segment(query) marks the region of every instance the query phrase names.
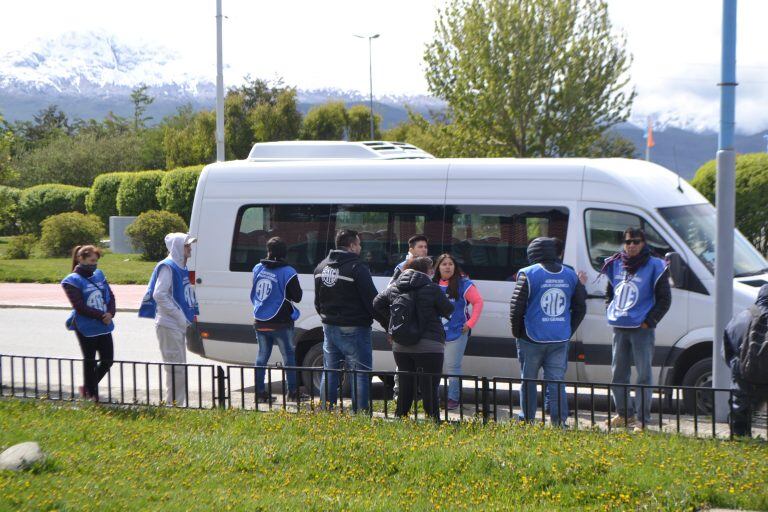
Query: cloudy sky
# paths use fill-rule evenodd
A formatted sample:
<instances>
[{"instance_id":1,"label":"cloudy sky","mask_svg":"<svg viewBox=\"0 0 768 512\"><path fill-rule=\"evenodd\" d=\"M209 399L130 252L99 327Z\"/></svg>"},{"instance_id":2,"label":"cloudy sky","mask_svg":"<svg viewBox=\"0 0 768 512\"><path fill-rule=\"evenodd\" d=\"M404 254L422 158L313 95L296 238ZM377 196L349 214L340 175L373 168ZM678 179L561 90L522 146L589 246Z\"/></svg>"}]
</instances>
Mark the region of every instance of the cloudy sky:
<instances>
[{"instance_id":1,"label":"cloudy sky","mask_svg":"<svg viewBox=\"0 0 768 512\"><path fill-rule=\"evenodd\" d=\"M368 44L352 34L382 34L373 44L374 95L428 93L423 74L422 56L425 43L432 37L436 11L444 0L325 0L224 0L224 49L227 66L225 81L230 85L246 74L264 78L283 77L287 83L305 89L328 87L368 92ZM626 35L628 47L634 57L631 76L638 93L633 113L636 119L655 112L660 123L669 117L683 119L688 126L716 128L718 119L720 36L722 0L608 0L614 27ZM64 31L103 30L126 42L163 46L173 51L201 73L215 77L215 0L134 0L130 2L107 0L28 0L3 2L0 12L0 52L22 48L34 39L54 37ZM739 0L737 128L749 134L768 127L768 36L764 26L768 16L768 0Z\"/></svg>"}]
</instances>

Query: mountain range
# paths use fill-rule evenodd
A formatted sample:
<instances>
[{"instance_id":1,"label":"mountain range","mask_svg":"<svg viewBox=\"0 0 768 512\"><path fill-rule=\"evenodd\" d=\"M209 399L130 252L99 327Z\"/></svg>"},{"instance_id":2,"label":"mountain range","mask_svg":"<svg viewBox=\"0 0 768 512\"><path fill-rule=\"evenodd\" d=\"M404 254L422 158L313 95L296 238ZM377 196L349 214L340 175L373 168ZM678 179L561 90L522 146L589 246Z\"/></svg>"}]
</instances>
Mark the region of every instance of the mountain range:
<instances>
[{"instance_id":1,"label":"mountain range","mask_svg":"<svg viewBox=\"0 0 768 512\"><path fill-rule=\"evenodd\" d=\"M191 104L194 109L212 109L215 104L214 77L190 72L200 67L183 60L175 53L167 49L126 43L102 32L81 33L67 33L52 39L36 41L23 49L0 55L0 114L8 121L31 119L34 114L51 104L56 104L72 118L101 119L110 111L122 116L132 116L130 93L139 83L149 85L148 93L155 98L147 113L157 121L175 112L180 105ZM707 131L675 112L659 112L653 116L656 146L652 149L652 160L690 179L701 164L713 158L717 149L717 133ZM382 128L390 128L408 119L406 106L422 114L443 109L445 104L434 97L422 96L376 96L373 109L382 117ZM298 89L299 110L305 114L313 106L331 100L343 101L347 105L368 104L368 96L359 92L333 89L307 90ZM644 150L644 119L632 119L612 130L633 142L640 157ZM739 153L766 151L768 130L757 134L736 136L735 145Z\"/></svg>"}]
</instances>

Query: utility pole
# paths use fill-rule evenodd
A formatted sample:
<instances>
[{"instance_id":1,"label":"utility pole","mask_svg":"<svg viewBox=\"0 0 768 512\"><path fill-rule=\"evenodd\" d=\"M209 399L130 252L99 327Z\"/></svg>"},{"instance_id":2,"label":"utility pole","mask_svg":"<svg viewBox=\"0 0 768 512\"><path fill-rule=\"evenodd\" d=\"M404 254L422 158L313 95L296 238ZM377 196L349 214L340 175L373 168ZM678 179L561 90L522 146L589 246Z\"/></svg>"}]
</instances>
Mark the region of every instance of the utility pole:
<instances>
[{"instance_id":1,"label":"utility pole","mask_svg":"<svg viewBox=\"0 0 768 512\"><path fill-rule=\"evenodd\" d=\"M375 34L366 36L354 34L355 37L363 39L368 39L369 47L369 87L370 121L370 140L374 140L375 136L374 121L373 98L372 91L372 40L380 37L380 34Z\"/></svg>"},{"instance_id":2,"label":"utility pole","mask_svg":"<svg viewBox=\"0 0 768 512\"><path fill-rule=\"evenodd\" d=\"M224 121L224 102L223 79L223 63L222 40L222 0L216 0L216 16L217 38L217 65L216 88L216 158L217 162L221 162L225 161L225 144Z\"/></svg>"},{"instance_id":3,"label":"utility pole","mask_svg":"<svg viewBox=\"0 0 768 512\"><path fill-rule=\"evenodd\" d=\"M730 369L722 357L723 336L725 327L733 315L734 243L735 215L735 153L733 144L735 121L736 51L736 22L737 0L723 0L721 71L721 99L719 145L716 161L717 165L716 195L717 221L715 275L715 329L712 356L713 388L729 388ZM714 404L716 408L715 413L717 421L725 421L729 412L728 397L727 393L716 393Z\"/></svg>"}]
</instances>

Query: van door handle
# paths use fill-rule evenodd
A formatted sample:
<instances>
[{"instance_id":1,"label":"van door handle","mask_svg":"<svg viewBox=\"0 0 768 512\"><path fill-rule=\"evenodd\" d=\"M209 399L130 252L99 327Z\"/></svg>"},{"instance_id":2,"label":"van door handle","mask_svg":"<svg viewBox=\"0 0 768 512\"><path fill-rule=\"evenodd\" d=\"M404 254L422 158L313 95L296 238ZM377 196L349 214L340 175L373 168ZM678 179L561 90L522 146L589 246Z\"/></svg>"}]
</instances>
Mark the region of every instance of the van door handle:
<instances>
[{"instance_id":1,"label":"van door handle","mask_svg":"<svg viewBox=\"0 0 768 512\"><path fill-rule=\"evenodd\" d=\"M606 297L605 294L588 294L587 297L587 299L603 299L603 301Z\"/></svg>"},{"instance_id":2,"label":"van door handle","mask_svg":"<svg viewBox=\"0 0 768 512\"><path fill-rule=\"evenodd\" d=\"M200 284L202 283L202 279L198 277L196 280L196 284Z\"/></svg>"}]
</instances>

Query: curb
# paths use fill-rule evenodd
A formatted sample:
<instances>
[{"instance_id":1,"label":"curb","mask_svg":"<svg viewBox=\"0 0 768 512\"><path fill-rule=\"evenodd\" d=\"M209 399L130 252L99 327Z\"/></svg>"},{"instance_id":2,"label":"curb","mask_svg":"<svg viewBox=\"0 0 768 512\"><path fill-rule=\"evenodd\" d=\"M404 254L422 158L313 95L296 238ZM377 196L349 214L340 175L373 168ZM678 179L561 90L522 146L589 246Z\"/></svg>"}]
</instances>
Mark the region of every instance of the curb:
<instances>
[{"instance_id":1,"label":"curb","mask_svg":"<svg viewBox=\"0 0 768 512\"><path fill-rule=\"evenodd\" d=\"M18 305L6 304L0 304L0 309L31 309L54 310L72 310L72 306L37 305L31 304ZM137 312L140 310L137 308L117 308L115 312Z\"/></svg>"}]
</instances>

